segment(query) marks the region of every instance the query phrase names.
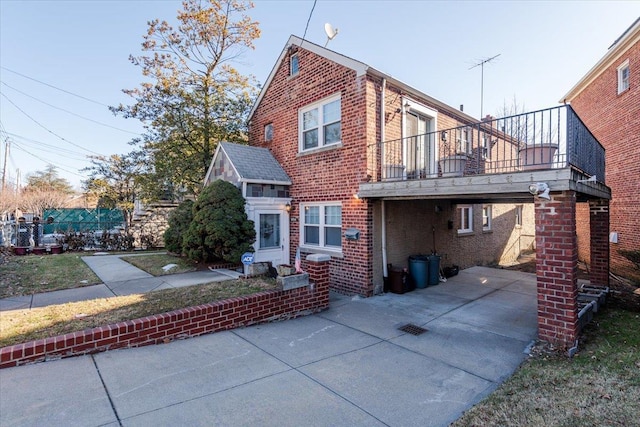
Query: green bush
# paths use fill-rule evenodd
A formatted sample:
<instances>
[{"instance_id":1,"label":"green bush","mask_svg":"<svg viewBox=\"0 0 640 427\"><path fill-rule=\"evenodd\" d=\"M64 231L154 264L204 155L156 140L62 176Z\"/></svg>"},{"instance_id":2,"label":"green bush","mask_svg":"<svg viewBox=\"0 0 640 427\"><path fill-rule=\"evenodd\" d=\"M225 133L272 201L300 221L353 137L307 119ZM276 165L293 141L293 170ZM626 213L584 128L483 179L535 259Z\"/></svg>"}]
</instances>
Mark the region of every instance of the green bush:
<instances>
[{"instance_id":1,"label":"green bush","mask_svg":"<svg viewBox=\"0 0 640 427\"><path fill-rule=\"evenodd\" d=\"M193 219L193 210L194 202L191 200L185 200L174 210L169 214L168 221L168 227L164 234L164 238L165 246L168 251L180 254L182 253L183 241L184 236L188 229Z\"/></svg>"},{"instance_id":2,"label":"green bush","mask_svg":"<svg viewBox=\"0 0 640 427\"><path fill-rule=\"evenodd\" d=\"M255 241L255 231L253 221L248 220L245 210L245 201L239 189L229 182L218 180L203 189L193 207L193 219L184 237L183 244L183 251L192 260L205 262L217 260L223 260L229 262L240 262L241 255L245 252L252 251L252 245Z\"/></svg>"}]
</instances>

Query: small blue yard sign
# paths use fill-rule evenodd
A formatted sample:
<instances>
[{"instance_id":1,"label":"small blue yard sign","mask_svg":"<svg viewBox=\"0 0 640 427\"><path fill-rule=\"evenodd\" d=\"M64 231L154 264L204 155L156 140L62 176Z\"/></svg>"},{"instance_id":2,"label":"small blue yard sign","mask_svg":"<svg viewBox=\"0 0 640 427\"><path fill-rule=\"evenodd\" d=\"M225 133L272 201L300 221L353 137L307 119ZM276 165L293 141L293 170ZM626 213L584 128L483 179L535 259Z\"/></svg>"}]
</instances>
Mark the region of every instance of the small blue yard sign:
<instances>
[{"instance_id":1,"label":"small blue yard sign","mask_svg":"<svg viewBox=\"0 0 640 427\"><path fill-rule=\"evenodd\" d=\"M241 257L241 262L245 265L251 265L254 261L254 254L250 252L245 252Z\"/></svg>"}]
</instances>

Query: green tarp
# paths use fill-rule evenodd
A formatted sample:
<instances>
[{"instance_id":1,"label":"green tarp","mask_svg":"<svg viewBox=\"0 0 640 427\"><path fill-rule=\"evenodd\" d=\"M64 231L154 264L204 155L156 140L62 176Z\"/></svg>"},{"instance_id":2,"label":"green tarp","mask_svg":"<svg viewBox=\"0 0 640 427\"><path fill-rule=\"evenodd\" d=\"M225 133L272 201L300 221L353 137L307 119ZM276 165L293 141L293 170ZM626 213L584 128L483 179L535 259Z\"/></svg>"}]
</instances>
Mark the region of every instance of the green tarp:
<instances>
[{"instance_id":1,"label":"green tarp","mask_svg":"<svg viewBox=\"0 0 640 427\"><path fill-rule=\"evenodd\" d=\"M63 233L67 231L86 231L107 230L119 227L124 226L124 219L122 211L118 209L49 209L45 210L41 221L44 225L44 233L47 234L59 232Z\"/></svg>"}]
</instances>

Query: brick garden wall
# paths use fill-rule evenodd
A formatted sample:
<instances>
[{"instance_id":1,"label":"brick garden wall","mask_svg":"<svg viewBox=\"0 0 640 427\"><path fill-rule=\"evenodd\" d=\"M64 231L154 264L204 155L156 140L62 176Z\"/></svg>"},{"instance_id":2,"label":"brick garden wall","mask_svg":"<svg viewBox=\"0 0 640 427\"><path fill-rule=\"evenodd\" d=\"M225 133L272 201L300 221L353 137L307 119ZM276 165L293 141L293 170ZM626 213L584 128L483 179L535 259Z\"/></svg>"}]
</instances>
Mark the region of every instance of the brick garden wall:
<instances>
[{"instance_id":1,"label":"brick garden wall","mask_svg":"<svg viewBox=\"0 0 640 427\"><path fill-rule=\"evenodd\" d=\"M329 282L328 263L322 262L303 261L303 267L310 276L310 286L284 291L267 291L156 315L44 339L6 347L0 349L0 369L30 363L94 353L121 348L128 348L165 343L175 339L181 339L261 323L297 317L327 309L329 305Z\"/></svg>"},{"instance_id":2,"label":"brick garden wall","mask_svg":"<svg viewBox=\"0 0 640 427\"><path fill-rule=\"evenodd\" d=\"M640 43L636 43L617 59L570 103L573 108L589 129L606 149L606 184L612 189L612 198L610 206L610 230L619 233L619 243L610 244L611 270L620 275L634 278L640 282L640 273L632 263L618 253L619 249L640 250L640 202L638 196L640 169L640 71ZM580 248L580 258L590 262L589 233L589 208L585 203L578 211L578 223L585 225L578 228L578 240ZM617 66L629 59L630 77L630 88L620 94L617 93Z\"/></svg>"}]
</instances>

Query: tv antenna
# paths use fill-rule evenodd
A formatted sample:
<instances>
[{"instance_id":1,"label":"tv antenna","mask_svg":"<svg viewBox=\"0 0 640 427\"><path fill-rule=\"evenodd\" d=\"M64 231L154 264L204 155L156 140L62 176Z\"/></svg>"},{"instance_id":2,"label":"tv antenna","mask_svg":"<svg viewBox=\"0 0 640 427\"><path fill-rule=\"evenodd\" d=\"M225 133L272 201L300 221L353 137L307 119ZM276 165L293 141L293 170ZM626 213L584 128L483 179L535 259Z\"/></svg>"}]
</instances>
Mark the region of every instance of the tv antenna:
<instances>
[{"instance_id":1,"label":"tv antenna","mask_svg":"<svg viewBox=\"0 0 640 427\"><path fill-rule=\"evenodd\" d=\"M483 118L483 88L484 82L483 84L484 78L483 76L484 72L484 64L489 62L501 55L499 54L498 54L494 56L493 57L482 60L471 67L468 69L470 70L479 66L481 67L481 101L480 120L484 119Z\"/></svg>"},{"instance_id":2,"label":"tv antenna","mask_svg":"<svg viewBox=\"0 0 640 427\"><path fill-rule=\"evenodd\" d=\"M325 23L324 25L324 29L327 36L327 40L324 47L326 48L327 44L328 46L329 41L333 40L338 33L338 28L334 29L330 23Z\"/></svg>"}]
</instances>

